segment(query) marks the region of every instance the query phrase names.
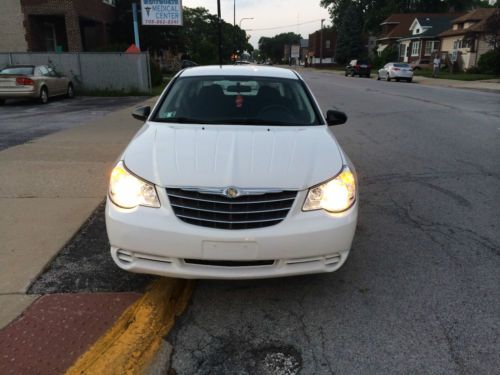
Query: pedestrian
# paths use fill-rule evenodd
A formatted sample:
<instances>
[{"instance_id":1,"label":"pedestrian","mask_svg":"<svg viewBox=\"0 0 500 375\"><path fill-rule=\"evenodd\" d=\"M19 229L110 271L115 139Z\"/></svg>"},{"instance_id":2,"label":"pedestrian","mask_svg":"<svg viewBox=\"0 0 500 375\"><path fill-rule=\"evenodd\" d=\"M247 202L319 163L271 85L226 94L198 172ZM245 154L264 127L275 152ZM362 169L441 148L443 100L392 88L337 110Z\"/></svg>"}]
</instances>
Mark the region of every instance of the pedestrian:
<instances>
[{"instance_id":1,"label":"pedestrian","mask_svg":"<svg viewBox=\"0 0 500 375\"><path fill-rule=\"evenodd\" d=\"M433 78L437 78L439 74L441 62L440 58L438 54L436 54L434 59L433 62Z\"/></svg>"}]
</instances>

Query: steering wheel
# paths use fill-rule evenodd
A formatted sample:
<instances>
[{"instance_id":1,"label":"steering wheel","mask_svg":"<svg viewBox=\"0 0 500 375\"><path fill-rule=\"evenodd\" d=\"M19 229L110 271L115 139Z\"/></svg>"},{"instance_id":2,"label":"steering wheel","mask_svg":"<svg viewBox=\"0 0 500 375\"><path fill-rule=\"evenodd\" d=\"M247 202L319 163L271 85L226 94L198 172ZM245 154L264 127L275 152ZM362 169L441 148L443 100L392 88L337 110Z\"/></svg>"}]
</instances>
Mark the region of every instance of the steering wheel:
<instances>
[{"instance_id":1,"label":"steering wheel","mask_svg":"<svg viewBox=\"0 0 500 375\"><path fill-rule=\"evenodd\" d=\"M290 113L290 111L286 106L278 104L272 104L262 108L258 113L258 117L264 117L263 115L268 113L276 115L278 115L280 121L288 121L292 122L296 119ZM274 117L272 115L270 119L271 121Z\"/></svg>"}]
</instances>

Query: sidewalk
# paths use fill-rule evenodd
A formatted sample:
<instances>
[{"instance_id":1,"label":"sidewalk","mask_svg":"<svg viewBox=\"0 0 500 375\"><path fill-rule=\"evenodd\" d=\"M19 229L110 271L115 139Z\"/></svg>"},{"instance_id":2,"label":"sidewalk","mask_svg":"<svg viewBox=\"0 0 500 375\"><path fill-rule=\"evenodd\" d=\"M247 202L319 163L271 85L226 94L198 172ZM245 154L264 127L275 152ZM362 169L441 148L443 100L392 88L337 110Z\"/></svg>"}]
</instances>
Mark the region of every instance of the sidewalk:
<instances>
[{"instance_id":1,"label":"sidewalk","mask_svg":"<svg viewBox=\"0 0 500 375\"><path fill-rule=\"evenodd\" d=\"M39 296L25 295L29 285L44 269L58 252L73 236L106 195L109 172L115 160L141 125L130 116L131 109L127 108L113 113L94 122L47 136L0 152L0 204L2 211L0 218L0 312L0 330L15 318ZM149 99L145 102L152 105L155 99Z\"/></svg>"}]
</instances>

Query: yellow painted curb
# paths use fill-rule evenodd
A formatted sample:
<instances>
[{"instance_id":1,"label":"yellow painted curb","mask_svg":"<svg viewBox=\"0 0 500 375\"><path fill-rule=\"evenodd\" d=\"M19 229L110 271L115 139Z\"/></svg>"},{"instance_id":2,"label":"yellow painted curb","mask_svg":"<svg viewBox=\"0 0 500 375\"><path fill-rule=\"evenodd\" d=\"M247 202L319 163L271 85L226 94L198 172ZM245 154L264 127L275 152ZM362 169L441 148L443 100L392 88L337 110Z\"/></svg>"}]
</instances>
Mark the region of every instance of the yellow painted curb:
<instances>
[{"instance_id":1,"label":"yellow painted curb","mask_svg":"<svg viewBox=\"0 0 500 375\"><path fill-rule=\"evenodd\" d=\"M160 346L162 338L167 334L174 324L175 318L181 314L187 306L193 287L194 282L180 279L162 278L153 283L145 294L125 311L112 327L85 353L67 370L66 375L97 374L118 375L139 373L153 357Z\"/></svg>"}]
</instances>

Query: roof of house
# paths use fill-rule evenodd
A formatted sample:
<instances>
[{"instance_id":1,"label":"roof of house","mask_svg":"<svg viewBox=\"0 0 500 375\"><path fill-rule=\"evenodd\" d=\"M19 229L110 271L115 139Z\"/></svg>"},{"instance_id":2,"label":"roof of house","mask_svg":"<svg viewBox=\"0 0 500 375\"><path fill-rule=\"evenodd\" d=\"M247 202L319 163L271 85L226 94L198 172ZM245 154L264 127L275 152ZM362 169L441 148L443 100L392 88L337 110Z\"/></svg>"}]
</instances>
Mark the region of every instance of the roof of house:
<instances>
[{"instance_id":1,"label":"roof of house","mask_svg":"<svg viewBox=\"0 0 500 375\"><path fill-rule=\"evenodd\" d=\"M435 38L441 33L449 29L452 24L453 19L456 17L456 14L438 14L440 15L424 16L416 17L419 23L423 27L429 27L428 29L419 34L415 35L411 35L405 38L400 39L412 39L431 38Z\"/></svg>"},{"instance_id":2,"label":"roof of house","mask_svg":"<svg viewBox=\"0 0 500 375\"><path fill-rule=\"evenodd\" d=\"M391 15L381 23L381 25L388 24L396 24L396 26L390 31L388 33L379 35L377 39L398 39L412 36L411 35L411 31L409 29L415 19L416 18L425 20L426 18L443 17L445 16L450 18L450 20L463 14L449 13L446 14L442 13L396 13Z\"/></svg>"},{"instance_id":3,"label":"roof of house","mask_svg":"<svg viewBox=\"0 0 500 375\"><path fill-rule=\"evenodd\" d=\"M495 8L478 8L460 17L453 20L452 23L457 24L468 22L476 22L476 23L467 28L465 28L454 30L451 28L439 34L439 36L443 37L450 36L463 35L470 32L483 32L485 27L487 19L494 14L497 9Z\"/></svg>"}]
</instances>

